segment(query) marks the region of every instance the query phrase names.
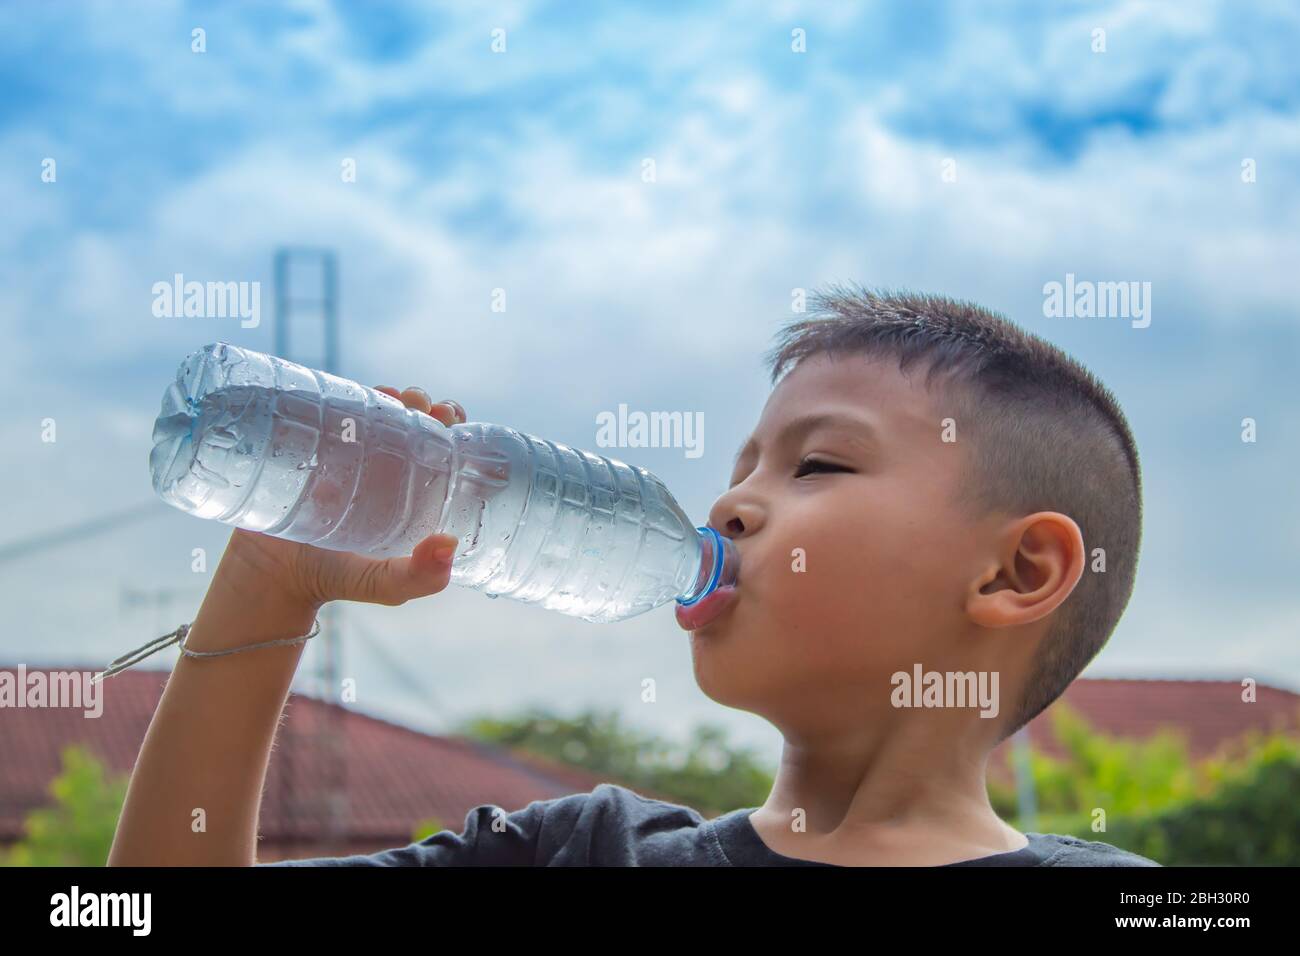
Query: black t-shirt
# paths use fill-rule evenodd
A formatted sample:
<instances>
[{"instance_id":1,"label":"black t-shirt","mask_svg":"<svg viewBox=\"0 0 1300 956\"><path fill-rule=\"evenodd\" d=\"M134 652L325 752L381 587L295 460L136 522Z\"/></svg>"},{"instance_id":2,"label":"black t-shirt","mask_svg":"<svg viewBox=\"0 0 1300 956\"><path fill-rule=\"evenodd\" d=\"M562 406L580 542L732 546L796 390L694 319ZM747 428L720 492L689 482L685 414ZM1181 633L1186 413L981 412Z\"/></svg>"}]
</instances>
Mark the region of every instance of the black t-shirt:
<instances>
[{"instance_id":1,"label":"black t-shirt","mask_svg":"<svg viewBox=\"0 0 1300 956\"><path fill-rule=\"evenodd\" d=\"M755 808L738 809L707 821L694 809L644 797L619 785L601 784L592 791L534 803L512 813L485 803L468 812L462 833L445 830L410 845L372 854L277 861L259 866L446 866L489 865L550 866L835 866L831 864L788 857L768 849L748 818ZM1106 844L1063 835L1030 833L1025 848L945 865L954 866L1160 866L1153 861Z\"/></svg>"}]
</instances>

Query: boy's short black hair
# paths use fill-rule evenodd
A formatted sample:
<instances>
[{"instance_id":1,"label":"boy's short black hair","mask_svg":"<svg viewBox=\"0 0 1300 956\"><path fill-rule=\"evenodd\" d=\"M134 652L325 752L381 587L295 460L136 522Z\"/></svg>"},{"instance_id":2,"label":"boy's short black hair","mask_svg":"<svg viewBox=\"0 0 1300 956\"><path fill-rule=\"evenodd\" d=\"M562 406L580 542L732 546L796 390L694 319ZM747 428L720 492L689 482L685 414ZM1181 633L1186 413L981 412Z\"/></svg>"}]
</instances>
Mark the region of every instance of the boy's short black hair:
<instances>
[{"instance_id":1,"label":"boy's short black hair","mask_svg":"<svg viewBox=\"0 0 1300 956\"><path fill-rule=\"evenodd\" d=\"M880 292L837 285L811 295L809 316L784 327L768 357L773 385L803 359L820 354L896 359L904 372L918 360L928 367L924 384L942 398L945 416L956 420L958 440L969 447L966 470L959 478L959 503L981 516L996 511L1017 515L1050 509L1070 516L1079 525L1086 548L1084 573L1072 595L1060 606L1037 652L1021 695L1002 726L1001 740L1011 735L1052 703L1106 644L1132 594L1141 535L1141 478L1137 449L1127 421L1112 393L1078 362L1052 344L985 308L939 296ZM1095 548L1104 548L1105 572L1091 570Z\"/></svg>"}]
</instances>

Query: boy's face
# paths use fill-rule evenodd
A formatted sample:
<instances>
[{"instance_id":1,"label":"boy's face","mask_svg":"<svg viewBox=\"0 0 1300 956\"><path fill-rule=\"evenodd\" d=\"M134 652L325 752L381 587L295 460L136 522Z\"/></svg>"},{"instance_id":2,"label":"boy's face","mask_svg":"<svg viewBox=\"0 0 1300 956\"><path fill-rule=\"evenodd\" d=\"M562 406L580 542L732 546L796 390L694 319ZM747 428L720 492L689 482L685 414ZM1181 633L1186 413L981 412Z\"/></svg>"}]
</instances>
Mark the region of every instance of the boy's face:
<instances>
[{"instance_id":1,"label":"boy's face","mask_svg":"<svg viewBox=\"0 0 1300 956\"><path fill-rule=\"evenodd\" d=\"M759 713L790 730L832 729L857 716L879 715L889 707L890 675L919 663L926 669L947 669L953 644L964 634L963 601L980 568L976 547L986 531L952 504L963 448L961 441L942 442L942 420L950 415L923 386L923 365L901 374L894 360L819 355L802 361L770 394L752 438L737 461L729 488L711 509L710 524L734 539L742 557L737 600L716 619L691 633L694 668L701 689L718 702ZM825 422L799 425L807 416L829 416Z\"/></svg>"}]
</instances>

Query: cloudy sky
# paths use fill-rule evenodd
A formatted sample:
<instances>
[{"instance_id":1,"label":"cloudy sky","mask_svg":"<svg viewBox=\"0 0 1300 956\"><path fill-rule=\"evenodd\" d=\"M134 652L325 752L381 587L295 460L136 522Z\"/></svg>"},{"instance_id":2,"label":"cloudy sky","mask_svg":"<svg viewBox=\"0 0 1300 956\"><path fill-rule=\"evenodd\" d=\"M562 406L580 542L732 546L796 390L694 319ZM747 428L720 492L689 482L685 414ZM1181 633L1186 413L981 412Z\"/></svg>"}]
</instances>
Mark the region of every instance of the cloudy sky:
<instances>
[{"instance_id":1,"label":"cloudy sky","mask_svg":"<svg viewBox=\"0 0 1300 956\"><path fill-rule=\"evenodd\" d=\"M945 293L996 308L1075 354L1115 390L1131 420L1143 459L1147 515L1136 597L1090 676L1248 676L1300 690L1300 510L1293 483L1300 440L1296 298L1300 243L1300 10L1293 3L919 3L619 4L541 3L351 4L319 1L281 4L98 3L0 6L0 381L4 381L0 661L95 666L193 617L207 579L190 571L191 548L219 555L230 529L174 511L152 495L146 463L161 393L186 352L217 339L271 351L272 255L284 244L327 245L340 256L343 375L370 384L417 385L466 405L471 417L594 448L597 414L619 407L704 413L704 455L691 459L680 449L622 449L619 456L658 473L701 524L768 392L760 356L791 312L791 292L840 281ZM343 607L344 663L366 710L436 730L477 709L615 707L636 725L674 735L707 718L773 755L780 738L758 718L714 706L693 684L688 643L666 607L617 625L596 625L456 589L401 608ZM156 318L151 287L179 272L188 279L262 283L262 324L244 329L237 318ZM1045 317L1043 285L1066 278L1151 283L1151 320ZM146 519L51 546L29 544L81 523L153 502ZM658 680L658 704L640 702L642 678ZM1240 440L1245 417L1258 422L1258 442ZM41 442L42 420L57 422L57 442ZM167 607L131 600L163 589ZM494 288L507 290L507 311L492 311ZM305 330L299 359L314 364Z\"/></svg>"}]
</instances>

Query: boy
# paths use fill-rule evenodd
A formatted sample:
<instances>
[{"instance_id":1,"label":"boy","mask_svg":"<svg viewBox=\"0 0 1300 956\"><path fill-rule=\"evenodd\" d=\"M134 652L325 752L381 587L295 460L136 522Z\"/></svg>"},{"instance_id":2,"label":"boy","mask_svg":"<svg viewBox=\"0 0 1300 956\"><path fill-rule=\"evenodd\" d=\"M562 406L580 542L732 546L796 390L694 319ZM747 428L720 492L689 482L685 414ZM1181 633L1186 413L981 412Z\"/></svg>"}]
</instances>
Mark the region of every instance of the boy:
<instances>
[{"instance_id":1,"label":"boy","mask_svg":"<svg viewBox=\"0 0 1300 956\"><path fill-rule=\"evenodd\" d=\"M690 631L696 680L712 700L761 715L780 729L786 742L774 785L764 805L705 820L697 812L609 785L510 812L484 804L469 812L464 828L382 853L262 865L674 865L1153 866L1157 863L1099 842L1014 830L992 812L984 780L989 751L1057 698L1106 642L1133 591L1142 509L1138 456L1125 418L1106 388L1060 350L984 309L942 298L835 288L814 297L812 317L787 327L770 358L774 389L708 523L737 542L742 579L730 598L677 618ZM253 864L257 808L273 735L302 644L202 660L179 659L137 761L109 864ZM375 561L236 530L188 638L190 650L214 650L307 633L322 603L339 599L398 604L445 588L450 566L436 551L455 540L431 535L407 558ZM452 402L433 405L421 390L386 391L448 423L465 416ZM189 833L190 807L207 808L208 833ZM1105 573L1089 569L1097 547L1106 555Z\"/></svg>"}]
</instances>

